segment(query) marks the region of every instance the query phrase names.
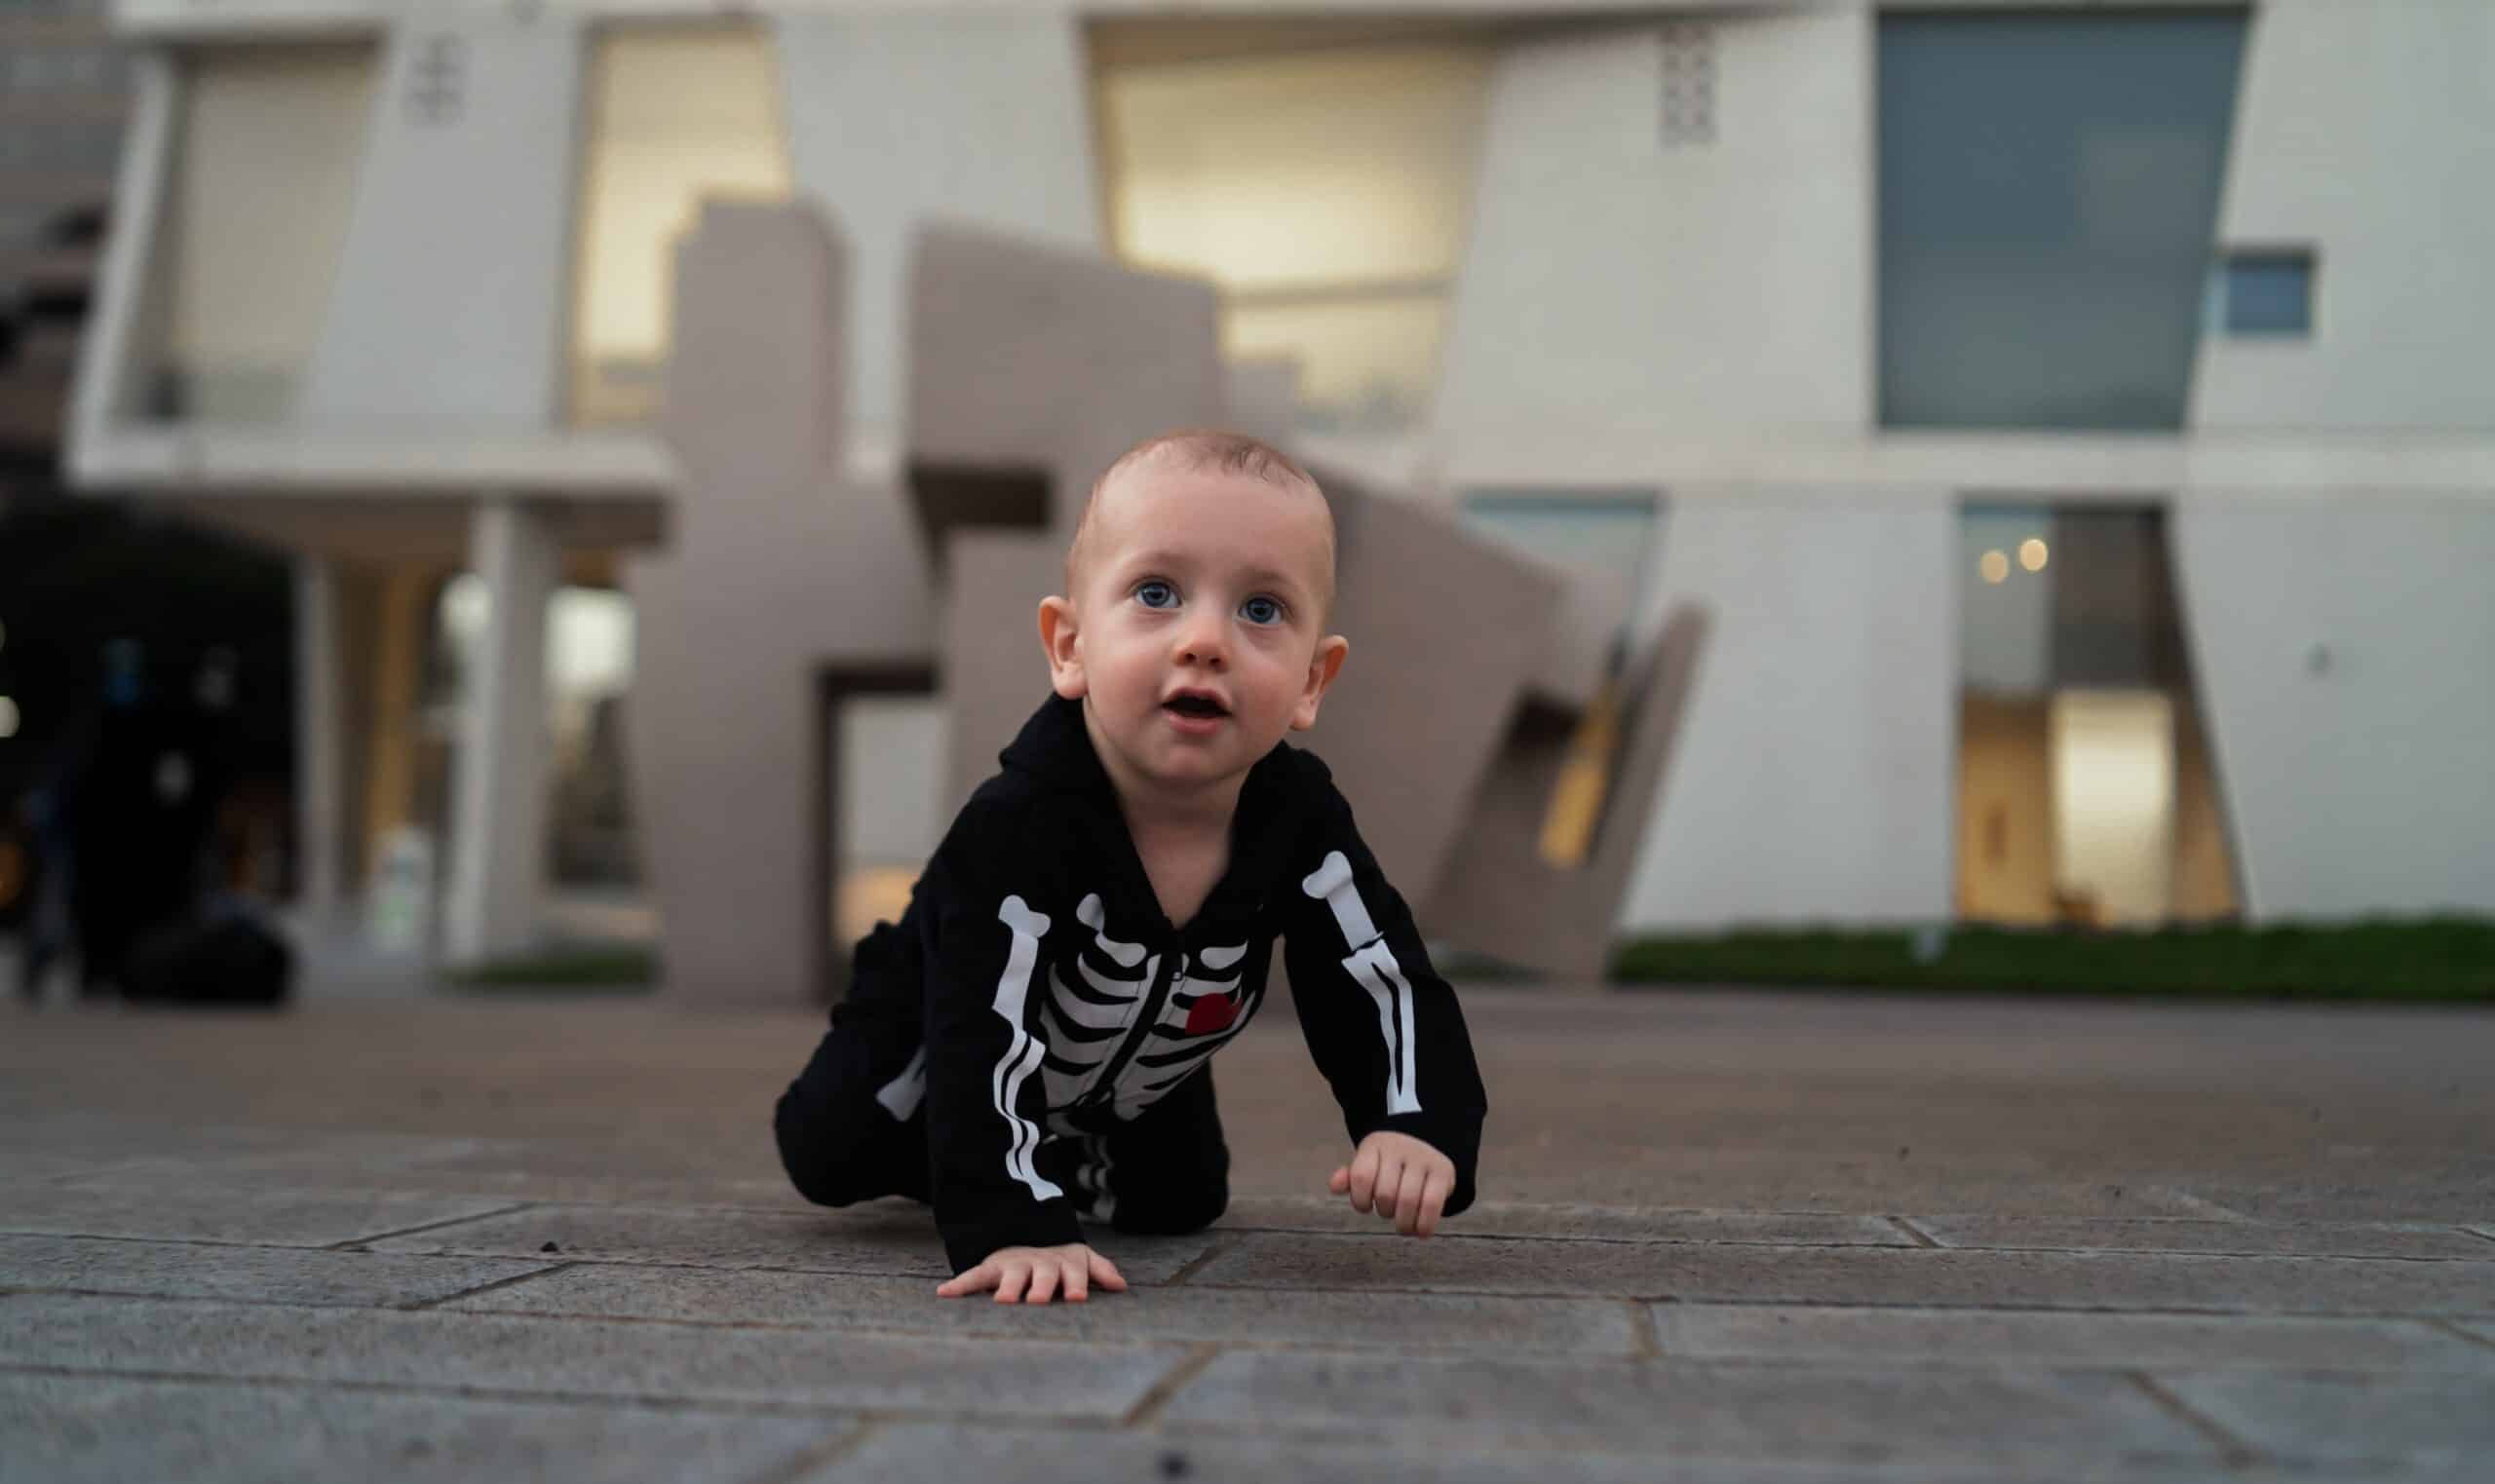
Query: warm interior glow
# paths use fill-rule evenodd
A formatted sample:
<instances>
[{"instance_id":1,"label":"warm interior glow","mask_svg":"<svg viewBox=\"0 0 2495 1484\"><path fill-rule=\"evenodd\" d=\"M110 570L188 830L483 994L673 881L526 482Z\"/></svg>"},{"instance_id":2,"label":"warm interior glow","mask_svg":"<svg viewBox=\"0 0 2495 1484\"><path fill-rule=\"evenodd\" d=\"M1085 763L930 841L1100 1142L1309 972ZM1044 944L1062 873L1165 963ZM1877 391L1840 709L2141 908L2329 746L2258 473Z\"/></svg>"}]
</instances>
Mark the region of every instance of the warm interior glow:
<instances>
[{"instance_id":1,"label":"warm interior glow","mask_svg":"<svg viewBox=\"0 0 2495 1484\"><path fill-rule=\"evenodd\" d=\"M780 114L777 67L766 37L750 25L708 25L607 30L598 35L589 74L590 134L585 153L575 323L573 416L583 422L633 420L655 412L658 371L671 340L673 249L707 196L785 199L792 188Z\"/></svg>"},{"instance_id":2,"label":"warm interior glow","mask_svg":"<svg viewBox=\"0 0 2495 1484\"><path fill-rule=\"evenodd\" d=\"M1114 247L1132 264L1209 277L1226 292L1225 353L1233 357L1289 355L1302 363L1301 402L1333 422L1375 423L1411 419L1433 388L1449 289L1463 250L1491 56L1485 45L1435 43L1350 47L1257 57L1115 67L1100 82Z\"/></svg>"},{"instance_id":3,"label":"warm interior glow","mask_svg":"<svg viewBox=\"0 0 2495 1484\"><path fill-rule=\"evenodd\" d=\"M2006 553L1998 550L1984 552L1978 560L1979 572L1984 582L1997 585L2005 581L2009 572L2009 559Z\"/></svg>"},{"instance_id":4,"label":"warm interior glow","mask_svg":"<svg viewBox=\"0 0 2495 1484\"><path fill-rule=\"evenodd\" d=\"M2018 557L2021 567L2030 572L2041 572L2048 563L2048 546L2041 538L2030 538L2022 542L2018 550Z\"/></svg>"},{"instance_id":5,"label":"warm interior glow","mask_svg":"<svg viewBox=\"0 0 2495 1484\"><path fill-rule=\"evenodd\" d=\"M2143 691L2066 691L2056 694L2050 708L2055 887L2060 894L2093 902L2097 919L2112 923L2163 921L2169 913L2173 867L2176 790L2173 704L2163 693Z\"/></svg>"}]
</instances>

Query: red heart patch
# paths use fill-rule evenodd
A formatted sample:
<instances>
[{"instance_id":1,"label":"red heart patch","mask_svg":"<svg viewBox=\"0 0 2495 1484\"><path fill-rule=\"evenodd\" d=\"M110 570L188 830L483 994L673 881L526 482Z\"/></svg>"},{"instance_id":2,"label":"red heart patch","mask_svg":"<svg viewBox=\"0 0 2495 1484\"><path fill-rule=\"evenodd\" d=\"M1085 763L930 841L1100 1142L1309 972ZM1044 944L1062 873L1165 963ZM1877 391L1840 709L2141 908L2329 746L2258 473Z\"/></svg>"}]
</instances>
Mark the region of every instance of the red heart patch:
<instances>
[{"instance_id":1,"label":"red heart patch","mask_svg":"<svg viewBox=\"0 0 2495 1484\"><path fill-rule=\"evenodd\" d=\"M1184 1027L1185 1033L1191 1036L1203 1035L1223 1030L1232 1024L1237 1015L1238 1004L1226 994L1208 993L1199 997L1191 1007Z\"/></svg>"}]
</instances>

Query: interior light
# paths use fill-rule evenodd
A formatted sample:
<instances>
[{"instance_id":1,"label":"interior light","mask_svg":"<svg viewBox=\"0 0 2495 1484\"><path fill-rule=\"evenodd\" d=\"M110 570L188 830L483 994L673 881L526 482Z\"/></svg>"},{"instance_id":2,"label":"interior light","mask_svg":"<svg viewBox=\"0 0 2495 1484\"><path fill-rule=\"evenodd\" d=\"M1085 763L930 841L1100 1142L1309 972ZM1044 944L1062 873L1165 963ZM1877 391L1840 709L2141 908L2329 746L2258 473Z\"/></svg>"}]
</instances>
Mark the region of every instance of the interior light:
<instances>
[{"instance_id":1,"label":"interior light","mask_svg":"<svg viewBox=\"0 0 2495 1484\"><path fill-rule=\"evenodd\" d=\"M0 739L12 738L18 733L19 724L19 708L12 698L0 695Z\"/></svg>"},{"instance_id":2,"label":"interior light","mask_svg":"<svg viewBox=\"0 0 2495 1484\"><path fill-rule=\"evenodd\" d=\"M1979 559L1979 572L1984 582L1997 585L2005 581L2008 575L2010 565L2008 555L2000 550L1991 550L1984 552Z\"/></svg>"},{"instance_id":3,"label":"interior light","mask_svg":"<svg viewBox=\"0 0 2495 1484\"><path fill-rule=\"evenodd\" d=\"M2032 537L2022 542L2018 550L2019 562L2026 571L2035 572L2043 570L2048 563L2049 553L2046 542L2041 539Z\"/></svg>"}]
</instances>

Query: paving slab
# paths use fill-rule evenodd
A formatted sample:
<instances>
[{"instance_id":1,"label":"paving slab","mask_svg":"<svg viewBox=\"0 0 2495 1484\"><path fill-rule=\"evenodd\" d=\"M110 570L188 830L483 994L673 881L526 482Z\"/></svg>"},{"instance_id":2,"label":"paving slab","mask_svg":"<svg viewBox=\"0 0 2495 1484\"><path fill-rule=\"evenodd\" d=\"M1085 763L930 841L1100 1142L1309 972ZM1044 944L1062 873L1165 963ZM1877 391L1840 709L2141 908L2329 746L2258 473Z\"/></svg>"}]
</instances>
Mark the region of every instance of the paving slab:
<instances>
[{"instance_id":1,"label":"paving slab","mask_svg":"<svg viewBox=\"0 0 2495 1484\"><path fill-rule=\"evenodd\" d=\"M2495 1377L2495 1352L2417 1320L1960 1310L1871 1309L1765 1305L1665 1304L1651 1307L1660 1350L1668 1356L1931 1364L2115 1368L2323 1368L2356 1371L2446 1371Z\"/></svg>"},{"instance_id":2,"label":"paving slab","mask_svg":"<svg viewBox=\"0 0 2495 1484\"><path fill-rule=\"evenodd\" d=\"M102 1236L322 1247L509 1208L514 1202L496 1198L273 1187L232 1180L208 1180L193 1172L180 1180L128 1185L81 1180L14 1191L8 1208L0 1213L0 1233Z\"/></svg>"},{"instance_id":3,"label":"paving slab","mask_svg":"<svg viewBox=\"0 0 2495 1484\"><path fill-rule=\"evenodd\" d=\"M2198 1188L2210 1199L2252 1219L2285 1222L2377 1221L2435 1222L2471 1226L2495 1225L2495 1172L2473 1170L2447 1178L2405 1178L2398 1175L2355 1181L2329 1180L2309 1170L2290 1174L2270 1184L2222 1183Z\"/></svg>"},{"instance_id":4,"label":"paving slab","mask_svg":"<svg viewBox=\"0 0 2495 1484\"><path fill-rule=\"evenodd\" d=\"M2484 1241L2448 1226L2338 1223L2285 1223L2178 1219L2121 1220L2057 1218L2015 1215L1954 1215L1907 1218L1942 1246L2009 1250L2122 1251L2218 1254L2495 1260Z\"/></svg>"},{"instance_id":5,"label":"paving slab","mask_svg":"<svg viewBox=\"0 0 2495 1484\"><path fill-rule=\"evenodd\" d=\"M435 1301L521 1275L545 1271L549 1264L497 1259L403 1256L289 1248L233 1246L114 1238L0 1236L0 1289L68 1290L154 1297L225 1299L314 1306L386 1306Z\"/></svg>"},{"instance_id":6,"label":"paving slab","mask_svg":"<svg viewBox=\"0 0 2495 1484\"><path fill-rule=\"evenodd\" d=\"M2363 1461L2434 1466L2473 1466L2495 1473L2495 1380L2458 1376L2365 1377L2215 1374L2160 1377L2169 1392L2229 1431L2273 1457L2353 1462Z\"/></svg>"},{"instance_id":7,"label":"paving slab","mask_svg":"<svg viewBox=\"0 0 2495 1484\"><path fill-rule=\"evenodd\" d=\"M265 1386L0 1372L0 1484L114 1484L179 1479L187 1484L325 1484L344 1479L388 1479L405 1484L446 1484L479 1479L594 1484L730 1484L803 1465L809 1457L843 1440L853 1425L814 1418L294 1389Z\"/></svg>"},{"instance_id":8,"label":"paving slab","mask_svg":"<svg viewBox=\"0 0 2495 1484\"><path fill-rule=\"evenodd\" d=\"M1195 1284L1217 1286L1615 1295L1700 1302L2192 1311L2295 1313L2474 1314L2495 1309L2495 1264L2359 1259L1613 1243L1251 1233L1243 1235L1189 1278Z\"/></svg>"},{"instance_id":9,"label":"paving slab","mask_svg":"<svg viewBox=\"0 0 2495 1484\"><path fill-rule=\"evenodd\" d=\"M1341 1292L1293 1293L1134 1285L1125 1294L1095 1293L1085 1304L1004 1305L987 1298L937 1299L933 1279L762 1272L715 1272L586 1264L452 1302L444 1310L718 1323L759 1323L852 1330L1093 1341L1164 1340L1624 1355L1635 1353L1639 1342L1631 1307L1613 1300Z\"/></svg>"},{"instance_id":10,"label":"paving slab","mask_svg":"<svg viewBox=\"0 0 2495 1484\"><path fill-rule=\"evenodd\" d=\"M1937 1371L1904 1375L1889 1369L1677 1361L1605 1364L1377 1357L1275 1351L1223 1353L1174 1395L1162 1415L1167 1426L1235 1432L1260 1430L1437 1447L1635 1451L1660 1459L1741 1459L1793 1463L2005 1465L2060 1461L2107 1465L2138 1460L2206 1463L2216 1457L2208 1441L2123 1378L2080 1372Z\"/></svg>"},{"instance_id":11,"label":"paving slab","mask_svg":"<svg viewBox=\"0 0 2495 1484\"><path fill-rule=\"evenodd\" d=\"M1019 1427L974 1427L897 1423L873 1426L862 1440L802 1479L802 1484L956 1484L965 1479L1013 1479L1018 1484L1101 1484L1105 1481L1184 1479L1192 1484L1542 1484L1557 1479L1583 1484L2067 1484L2120 1480L2122 1484L2342 1484L2306 1471L2230 1470L2214 1465L2139 1463L2094 1467L2067 1465L2036 1470L1919 1465L1793 1464L1660 1458L1646 1454L1423 1448L1399 1450L1349 1440L1252 1439L1217 1436L1184 1427L1128 1432Z\"/></svg>"},{"instance_id":12,"label":"paving slab","mask_svg":"<svg viewBox=\"0 0 2495 1484\"><path fill-rule=\"evenodd\" d=\"M781 1212L643 1205L546 1204L371 1244L378 1251L562 1257L587 1262L626 1262L727 1269L767 1268L832 1273L913 1275L941 1278L950 1273L932 1220L924 1208L888 1202L857 1212L825 1210ZM1210 1237L1142 1237L1094 1230L1089 1237L1132 1282L1162 1281L1205 1252Z\"/></svg>"},{"instance_id":13,"label":"paving slab","mask_svg":"<svg viewBox=\"0 0 2495 1484\"><path fill-rule=\"evenodd\" d=\"M1046 1345L1019 1341L848 1335L820 1330L749 1329L428 1312L415 1313L40 1295L0 1297L0 1364L114 1372L437 1388L474 1393L516 1392L661 1401L773 1403L833 1409L875 1409L1106 1419L1124 1415L1185 1352L1180 1347L1140 1344Z\"/></svg>"},{"instance_id":14,"label":"paving slab","mask_svg":"<svg viewBox=\"0 0 2495 1484\"><path fill-rule=\"evenodd\" d=\"M1814 1212L1769 1212L1616 1207L1568 1202L1540 1203L1498 1201L1478 1203L1440 1229L1448 1236L1593 1239L1630 1241L1737 1242L1784 1245L1917 1245L1894 1225L1877 1215ZM1233 1200L1219 1226L1227 1229L1317 1232L1373 1236L1393 1224L1352 1209L1345 1199L1249 1197Z\"/></svg>"}]
</instances>

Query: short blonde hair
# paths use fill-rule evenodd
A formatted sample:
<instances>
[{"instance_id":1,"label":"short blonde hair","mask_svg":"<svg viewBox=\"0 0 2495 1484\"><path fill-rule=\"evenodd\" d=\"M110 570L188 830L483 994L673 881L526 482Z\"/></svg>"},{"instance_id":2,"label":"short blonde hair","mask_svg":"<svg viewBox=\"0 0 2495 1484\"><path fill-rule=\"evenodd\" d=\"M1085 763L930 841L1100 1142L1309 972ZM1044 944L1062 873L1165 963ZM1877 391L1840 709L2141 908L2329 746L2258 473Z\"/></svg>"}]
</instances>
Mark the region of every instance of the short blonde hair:
<instances>
[{"instance_id":1,"label":"short blonde hair","mask_svg":"<svg viewBox=\"0 0 2495 1484\"><path fill-rule=\"evenodd\" d=\"M1286 490L1303 488L1317 496L1326 518L1325 562L1320 586L1324 608L1329 612L1334 593L1335 529L1329 502L1314 477L1285 452L1251 436L1222 430L1189 429L1161 434L1137 443L1112 461L1091 486L1065 557L1064 579L1069 595L1073 592L1094 506L1102 490L1121 473L1148 462L1172 461L1185 471L1244 475Z\"/></svg>"}]
</instances>

